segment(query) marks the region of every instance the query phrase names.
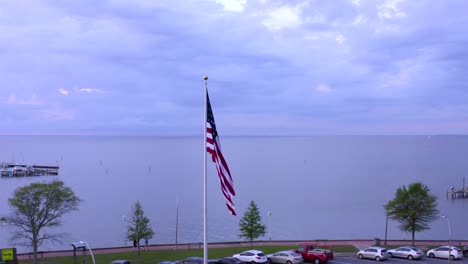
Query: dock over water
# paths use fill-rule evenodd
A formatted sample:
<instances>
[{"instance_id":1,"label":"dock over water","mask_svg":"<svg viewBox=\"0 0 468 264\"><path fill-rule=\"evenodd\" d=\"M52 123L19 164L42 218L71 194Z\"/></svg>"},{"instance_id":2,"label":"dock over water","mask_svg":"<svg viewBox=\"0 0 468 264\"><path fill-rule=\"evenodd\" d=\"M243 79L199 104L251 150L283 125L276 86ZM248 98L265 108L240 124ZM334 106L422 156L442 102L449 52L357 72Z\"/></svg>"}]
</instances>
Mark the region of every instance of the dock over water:
<instances>
[{"instance_id":1,"label":"dock over water","mask_svg":"<svg viewBox=\"0 0 468 264\"><path fill-rule=\"evenodd\" d=\"M468 186L466 186L465 181L465 177L463 177L463 183L461 188L460 189L454 188L456 187L452 185L448 191L447 189L447 199L449 198L453 199L468 198Z\"/></svg>"},{"instance_id":2,"label":"dock over water","mask_svg":"<svg viewBox=\"0 0 468 264\"><path fill-rule=\"evenodd\" d=\"M455 199L468 198L468 188L464 188L466 189L461 190L463 189L457 190L458 189L448 190L447 193L447 198Z\"/></svg>"},{"instance_id":3,"label":"dock over water","mask_svg":"<svg viewBox=\"0 0 468 264\"><path fill-rule=\"evenodd\" d=\"M1 177L14 177L37 176L57 176L59 172L59 166L34 165L29 165L9 163L0 163L0 171Z\"/></svg>"},{"instance_id":4,"label":"dock over water","mask_svg":"<svg viewBox=\"0 0 468 264\"><path fill-rule=\"evenodd\" d=\"M447 199L451 198L452 199L459 199L468 198L468 187L465 183L465 177L463 177L463 181L462 188L458 189L457 189L453 186L452 185L448 191L447 189Z\"/></svg>"}]
</instances>

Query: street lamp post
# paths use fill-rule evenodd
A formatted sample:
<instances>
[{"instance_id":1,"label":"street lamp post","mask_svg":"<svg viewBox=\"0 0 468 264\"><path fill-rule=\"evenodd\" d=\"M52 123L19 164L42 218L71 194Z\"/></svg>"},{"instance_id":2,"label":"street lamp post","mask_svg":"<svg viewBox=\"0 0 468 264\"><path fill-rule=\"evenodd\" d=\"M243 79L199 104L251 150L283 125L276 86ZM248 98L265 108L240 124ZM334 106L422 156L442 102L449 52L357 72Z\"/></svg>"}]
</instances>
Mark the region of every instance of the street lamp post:
<instances>
[{"instance_id":1,"label":"street lamp post","mask_svg":"<svg viewBox=\"0 0 468 264\"><path fill-rule=\"evenodd\" d=\"M269 240L271 240L271 214L272 214L270 210L268 213L269 224L268 225L269 236L270 234Z\"/></svg>"},{"instance_id":2,"label":"street lamp post","mask_svg":"<svg viewBox=\"0 0 468 264\"><path fill-rule=\"evenodd\" d=\"M448 263L450 263L451 259L451 224L448 217L444 215L441 217L444 218L447 222L448 226L449 238L448 243L449 241L449 250Z\"/></svg>"},{"instance_id":3,"label":"street lamp post","mask_svg":"<svg viewBox=\"0 0 468 264\"><path fill-rule=\"evenodd\" d=\"M386 215L385 232L385 238L384 245L387 245L387 241L388 225L389 216L388 211L388 206L387 208L389 201L389 196L387 191L387 204L385 206Z\"/></svg>"},{"instance_id":4,"label":"street lamp post","mask_svg":"<svg viewBox=\"0 0 468 264\"><path fill-rule=\"evenodd\" d=\"M178 204L179 205L178 199L177 197L176 204L176 222L175 239L175 250L179 249L178 248L178 230L179 214L179 208Z\"/></svg>"},{"instance_id":5,"label":"street lamp post","mask_svg":"<svg viewBox=\"0 0 468 264\"><path fill-rule=\"evenodd\" d=\"M122 215L123 232L124 245L127 246L126 241L127 243L126 232L126 220L127 216L126 215Z\"/></svg>"},{"instance_id":6,"label":"street lamp post","mask_svg":"<svg viewBox=\"0 0 468 264\"><path fill-rule=\"evenodd\" d=\"M388 214L388 210L386 207L386 216L385 231L385 238L384 245L387 245L387 241L388 225L389 216Z\"/></svg>"},{"instance_id":7,"label":"street lamp post","mask_svg":"<svg viewBox=\"0 0 468 264\"><path fill-rule=\"evenodd\" d=\"M93 264L96 264L95 261L94 255L91 248L90 248L88 243L84 241L81 241L79 242L86 246L86 248L88 248L90 252L92 258Z\"/></svg>"}]
</instances>

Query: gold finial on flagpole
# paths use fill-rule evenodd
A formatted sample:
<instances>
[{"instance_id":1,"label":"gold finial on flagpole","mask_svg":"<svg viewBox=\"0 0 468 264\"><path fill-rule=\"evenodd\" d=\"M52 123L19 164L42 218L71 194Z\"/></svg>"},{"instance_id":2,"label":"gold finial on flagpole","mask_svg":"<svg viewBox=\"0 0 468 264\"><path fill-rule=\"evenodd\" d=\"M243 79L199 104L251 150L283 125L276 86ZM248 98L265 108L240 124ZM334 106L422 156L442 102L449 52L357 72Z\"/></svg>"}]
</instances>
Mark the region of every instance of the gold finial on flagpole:
<instances>
[{"instance_id":1,"label":"gold finial on flagpole","mask_svg":"<svg viewBox=\"0 0 468 264\"><path fill-rule=\"evenodd\" d=\"M203 78L205 81L208 80L208 76L204 76Z\"/></svg>"}]
</instances>

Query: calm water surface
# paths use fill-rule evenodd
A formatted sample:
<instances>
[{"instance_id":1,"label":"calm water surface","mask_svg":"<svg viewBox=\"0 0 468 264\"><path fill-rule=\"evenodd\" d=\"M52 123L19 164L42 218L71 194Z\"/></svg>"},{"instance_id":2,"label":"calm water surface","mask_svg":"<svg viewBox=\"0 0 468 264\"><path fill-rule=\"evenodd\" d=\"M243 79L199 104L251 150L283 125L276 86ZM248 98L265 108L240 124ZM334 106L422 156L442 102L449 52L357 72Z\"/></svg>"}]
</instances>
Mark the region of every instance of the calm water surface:
<instances>
[{"instance_id":1,"label":"calm water surface","mask_svg":"<svg viewBox=\"0 0 468 264\"><path fill-rule=\"evenodd\" d=\"M468 177L468 137L442 136L325 136L315 137L222 137L223 149L235 181L237 217L229 216L220 191L214 164L208 163L208 241L238 241L238 221L251 200L258 204L265 224L271 227L264 239L324 239L383 238L385 230L385 214L383 206L399 186L418 181L424 182L439 199L439 211L449 216L453 230L453 239L468 239L468 200L446 200L446 190L452 185L460 189L464 175ZM87 241L91 247L121 246L125 244L123 215L130 215L132 205L139 199L156 233L150 243L174 243L177 199L179 206L179 243L203 241L203 143L202 138L188 137L102 137L80 136L0 136L0 161L44 165L60 165L60 173L58 177L74 190L83 201L79 211L67 215L60 230L70 235L62 244L46 244L41 249L69 249L69 243L80 240ZM55 176L0 179L0 215L9 214L8 199L16 188L37 181L51 181ZM416 239L446 239L448 235L447 223L439 219L429 224L432 229L416 234ZM397 223L389 222L388 239L408 239L409 235L399 231ZM0 247L11 247L9 227L0 226Z\"/></svg>"}]
</instances>

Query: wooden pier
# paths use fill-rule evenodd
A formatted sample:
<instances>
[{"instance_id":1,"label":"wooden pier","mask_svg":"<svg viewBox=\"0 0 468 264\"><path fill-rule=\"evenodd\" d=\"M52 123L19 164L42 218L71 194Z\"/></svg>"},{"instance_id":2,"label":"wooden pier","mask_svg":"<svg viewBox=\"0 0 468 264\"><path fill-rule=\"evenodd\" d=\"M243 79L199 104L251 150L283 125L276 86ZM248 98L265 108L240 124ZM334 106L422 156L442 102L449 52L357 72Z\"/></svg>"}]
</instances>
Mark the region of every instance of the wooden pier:
<instances>
[{"instance_id":1,"label":"wooden pier","mask_svg":"<svg viewBox=\"0 0 468 264\"><path fill-rule=\"evenodd\" d=\"M57 176L59 171L59 166L54 166L32 165L17 164L9 163L0 163L0 171L1 177L14 177L37 176Z\"/></svg>"},{"instance_id":2,"label":"wooden pier","mask_svg":"<svg viewBox=\"0 0 468 264\"><path fill-rule=\"evenodd\" d=\"M452 199L459 199L468 198L468 186L465 185L465 177L463 177L463 181L462 188L458 189L457 189L453 186L452 185L448 191L447 189L447 199L451 198Z\"/></svg>"},{"instance_id":3,"label":"wooden pier","mask_svg":"<svg viewBox=\"0 0 468 264\"><path fill-rule=\"evenodd\" d=\"M468 188L463 189L465 190L456 190L458 189L448 190L447 193L447 198L456 199L468 198Z\"/></svg>"}]
</instances>

